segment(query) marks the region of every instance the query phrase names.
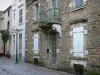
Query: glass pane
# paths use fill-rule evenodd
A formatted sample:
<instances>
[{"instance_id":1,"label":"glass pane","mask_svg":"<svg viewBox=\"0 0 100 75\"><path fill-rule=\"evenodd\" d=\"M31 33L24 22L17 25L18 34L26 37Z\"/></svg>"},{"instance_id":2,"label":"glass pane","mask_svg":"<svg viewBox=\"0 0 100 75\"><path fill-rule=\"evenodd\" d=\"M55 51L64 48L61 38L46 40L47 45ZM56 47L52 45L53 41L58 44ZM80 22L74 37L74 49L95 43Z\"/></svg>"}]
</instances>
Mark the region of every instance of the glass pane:
<instances>
[{"instance_id":1,"label":"glass pane","mask_svg":"<svg viewBox=\"0 0 100 75\"><path fill-rule=\"evenodd\" d=\"M83 0L75 0L75 8L79 8L83 6Z\"/></svg>"},{"instance_id":2,"label":"glass pane","mask_svg":"<svg viewBox=\"0 0 100 75\"><path fill-rule=\"evenodd\" d=\"M52 0L52 5L55 9L56 7L56 0Z\"/></svg>"}]
</instances>

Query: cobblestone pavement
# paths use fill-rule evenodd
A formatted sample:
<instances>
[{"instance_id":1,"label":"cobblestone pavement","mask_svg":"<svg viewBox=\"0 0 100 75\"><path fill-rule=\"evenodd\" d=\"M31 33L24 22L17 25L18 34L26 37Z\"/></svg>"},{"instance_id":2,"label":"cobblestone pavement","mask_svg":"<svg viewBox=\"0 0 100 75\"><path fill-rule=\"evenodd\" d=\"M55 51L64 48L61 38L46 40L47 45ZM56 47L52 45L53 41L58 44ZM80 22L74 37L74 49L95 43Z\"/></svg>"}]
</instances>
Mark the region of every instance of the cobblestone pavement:
<instances>
[{"instance_id":1,"label":"cobblestone pavement","mask_svg":"<svg viewBox=\"0 0 100 75\"><path fill-rule=\"evenodd\" d=\"M31 64L25 63L15 64L15 62L11 60L4 57L1 57L0 60L0 75L72 75L64 72L56 71L55 71L42 67Z\"/></svg>"}]
</instances>

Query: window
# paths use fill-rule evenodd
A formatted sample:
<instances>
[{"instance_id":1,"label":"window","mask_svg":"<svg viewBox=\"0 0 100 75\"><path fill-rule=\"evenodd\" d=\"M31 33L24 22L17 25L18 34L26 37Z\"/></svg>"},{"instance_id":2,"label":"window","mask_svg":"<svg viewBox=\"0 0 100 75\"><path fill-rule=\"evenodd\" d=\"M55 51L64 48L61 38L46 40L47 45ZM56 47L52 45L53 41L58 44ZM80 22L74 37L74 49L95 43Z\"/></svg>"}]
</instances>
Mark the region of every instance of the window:
<instances>
[{"instance_id":1,"label":"window","mask_svg":"<svg viewBox=\"0 0 100 75\"><path fill-rule=\"evenodd\" d=\"M19 23L22 23L22 19L24 19L22 17L23 9L20 9L19 12Z\"/></svg>"},{"instance_id":2,"label":"window","mask_svg":"<svg viewBox=\"0 0 100 75\"><path fill-rule=\"evenodd\" d=\"M33 20L38 21L39 17L39 4L38 3L34 5L33 8Z\"/></svg>"},{"instance_id":3,"label":"window","mask_svg":"<svg viewBox=\"0 0 100 75\"><path fill-rule=\"evenodd\" d=\"M10 10L8 10L8 18L10 15Z\"/></svg>"},{"instance_id":4,"label":"window","mask_svg":"<svg viewBox=\"0 0 100 75\"><path fill-rule=\"evenodd\" d=\"M83 7L83 0L74 0L75 4L75 7L73 8L77 9L75 8L79 8Z\"/></svg>"},{"instance_id":5,"label":"window","mask_svg":"<svg viewBox=\"0 0 100 75\"><path fill-rule=\"evenodd\" d=\"M8 22L7 25L7 30L9 31L10 22Z\"/></svg>"},{"instance_id":6,"label":"window","mask_svg":"<svg viewBox=\"0 0 100 75\"><path fill-rule=\"evenodd\" d=\"M84 31L83 27L76 27L78 28L73 28L73 48L74 56L79 57L84 57L84 53L82 52L84 52L83 48L84 44L83 46L84 42L83 43L84 39Z\"/></svg>"},{"instance_id":7,"label":"window","mask_svg":"<svg viewBox=\"0 0 100 75\"><path fill-rule=\"evenodd\" d=\"M22 50L22 33L19 33L19 50Z\"/></svg>"},{"instance_id":8,"label":"window","mask_svg":"<svg viewBox=\"0 0 100 75\"><path fill-rule=\"evenodd\" d=\"M14 14L14 21L15 19L15 12Z\"/></svg>"},{"instance_id":9,"label":"window","mask_svg":"<svg viewBox=\"0 0 100 75\"><path fill-rule=\"evenodd\" d=\"M38 54L39 46L39 37L38 33L34 33L34 37L33 35L34 41L33 39L34 43L33 42L34 45L34 54Z\"/></svg>"},{"instance_id":10,"label":"window","mask_svg":"<svg viewBox=\"0 0 100 75\"><path fill-rule=\"evenodd\" d=\"M59 2L59 0L52 0L52 4L53 8L58 8Z\"/></svg>"}]
</instances>

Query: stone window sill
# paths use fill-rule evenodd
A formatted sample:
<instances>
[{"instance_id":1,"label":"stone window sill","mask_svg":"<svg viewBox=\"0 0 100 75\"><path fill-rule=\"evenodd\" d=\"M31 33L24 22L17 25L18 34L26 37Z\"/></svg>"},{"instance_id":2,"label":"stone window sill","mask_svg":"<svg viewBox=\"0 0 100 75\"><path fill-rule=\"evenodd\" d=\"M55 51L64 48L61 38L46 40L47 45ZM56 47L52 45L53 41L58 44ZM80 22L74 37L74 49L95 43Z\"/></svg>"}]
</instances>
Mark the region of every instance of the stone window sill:
<instances>
[{"instance_id":1,"label":"stone window sill","mask_svg":"<svg viewBox=\"0 0 100 75\"><path fill-rule=\"evenodd\" d=\"M80 10L85 8L87 6L85 6L78 8L74 8L71 10L72 12Z\"/></svg>"},{"instance_id":2,"label":"stone window sill","mask_svg":"<svg viewBox=\"0 0 100 75\"><path fill-rule=\"evenodd\" d=\"M88 58L86 57L81 58L83 57L76 57L71 55L70 58L70 59L79 60L88 61Z\"/></svg>"},{"instance_id":3,"label":"stone window sill","mask_svg":"<svg viewBox=\"0 0 100 75\"><path fill-rule=\"evenodd\" d=\"M22 22L18 24L20 25L24 24L22 23Z\"/></svg>"}]
</instances>

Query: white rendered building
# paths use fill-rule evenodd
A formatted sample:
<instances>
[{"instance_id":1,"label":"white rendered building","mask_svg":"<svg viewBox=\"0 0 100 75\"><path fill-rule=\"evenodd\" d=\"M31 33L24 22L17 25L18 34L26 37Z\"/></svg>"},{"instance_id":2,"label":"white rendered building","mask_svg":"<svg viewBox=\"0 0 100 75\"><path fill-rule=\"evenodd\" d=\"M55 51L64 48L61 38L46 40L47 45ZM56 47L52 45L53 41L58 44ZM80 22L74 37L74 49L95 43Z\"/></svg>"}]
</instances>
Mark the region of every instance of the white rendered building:
<instances>
[{"instance_id":1,"label":"white rendered building","mask_svg":"<svg viewBox=\"0 0 100 75\"><path fill-rule=\"evenodd\" d=\"M26 7L25 3L26 5L25 0L12 0L12 33L13 31L12 38L12 58L16 59L15 58L16 54L18 54L18 59L22 61L25 61L25 50L26 52L25 45L25 31L26 23L25 25L26 22L25 17L26 13L25 15L25 8L26 10L25 5ZM20 30L18 31L18 35L16 39L16 32L15 31L16 29ZM16 53L16 49L17 51L19 53ZM16 43L17 40L17 45Z\"/></svg>"}]
</instances>

